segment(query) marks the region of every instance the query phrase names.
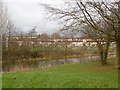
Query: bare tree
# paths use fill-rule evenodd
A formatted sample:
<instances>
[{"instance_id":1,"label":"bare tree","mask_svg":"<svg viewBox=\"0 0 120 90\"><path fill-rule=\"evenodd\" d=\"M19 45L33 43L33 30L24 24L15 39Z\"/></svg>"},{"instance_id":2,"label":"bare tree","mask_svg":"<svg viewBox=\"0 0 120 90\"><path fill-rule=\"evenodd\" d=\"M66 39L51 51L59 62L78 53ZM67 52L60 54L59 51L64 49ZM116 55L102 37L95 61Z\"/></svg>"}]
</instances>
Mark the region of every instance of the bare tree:
<instances>
[{"instance_id":1,"label":"bare tree","mask_svg":"<svg viewBox=\"0 0 120 90\"><path fill-rule=\"evenodd\" d=\"M1 54L1 60L2 58L2 43L3 45L2 40L4 36L3 33L6 27L5 28L7 21L7 14L6 10L2 1L0 0L0 40Z\"/></svg>"},{"instance_id":2,"label":"bare tree","mask_svg":"<svg viewBox=\"0 0 120 90\"><path fill-rule=\"evenodd\" d=\"M87 25L91 26L92 28L97 30L103 34L107 35L109 37L114 41L116 42L117 58L118 64L117 68L120 68L120 47L119 49L120 45L120 14L119 16L120 10L120 1L117 2L113 1L115 2L110 2L108 3L104 1L105 2L101 1L103 2L96 2L93 0L93 2L90 2L84 3L78 0L77 3L78 6L82 12L86 21ZM106 27L110 27L106 30L104 29L100 29L100 27L95 18L95 17L92 16L90 11L88 7L88 6L94 10L97 14L101 20L105 22Z\"/></svg>"},{"instance_id":3,"label":"bare tree","mask_svg":"<svg viewBox=\"0 0 120 90\"><path fill-rule=\"evenodd\" d=\"M110 44L111 40L112 39L108 36L104 34L99 32L99 31L95 29L95 30L89 26L87 24L87 28L85 25L82 30L82 31L85 36L91 39L95 42L97 43L98 51L99 49L99 54L101 62L102 65L106 65L107 63L107 57ZM107 29L109 29L104 27L103 26L102 25L101 30L102 28L103 27L104 30ZM100 22L99 25L100 27ZM103 25L103 22L102 23Z\"/></svg>"},{"instance_id":4,"label":"bare tree","mask_svg":"<svg viewBox=\"0 0 120 90\"><path fill-rule=\"evenodd\" d=\"M55 38L56 39L60 38L60 33L59 32L55 32L51 34L51 38Z\"/></svg>"},{"instance_id":5,"label":"bare tree","mask_svg":"<svg viewBox=\"0 0 120 90\"><path fill-rule=\"evenodd\" d=\"M29 31L28 35L31 36L31 37L36 35L36 26L34 27Z\"/></svg>"},{"instance_id":6,"label":"bare tree","mask_svg":"<svg viewBox=\"0 0 120 90\"><path fill-rule=\"evenodd\" d=\"M0 30L1 38L1 42L3 42L2 45L3 49L2 52L4 55L4 57L8 57L9 56L6 56L10 54L10 50L13 50L13 48L11 48L11 46L12 42L11 37L15 28L13 22L8 14L8 11L6 7L2 1L0 1ZM7 54L4 53L8 52L7 53Z\"/></svg>"},{"instance_id":7,"label":"bare tree","mask_svg":"<svg viewBox=\"0 0 120 90\"><path fill-rule=\"evenodd\" d=\"M45 40L49 39L49 35L47 33L43 33L39 36L41 40Z\"/></svg>"},{"instance_id":8,"label":"bare tree","mask_svg":"<svg viewBox=\"0 0 120 90\"><path fill-rule=\"evenodd\" d=\"M2 4L1 0L0 1L0 75L1 75L2 67L2 61L1 63L2 59L2 19L3 9L2 11L3 7L2 9ZM0 84L1 83L3 82L0 82ZM1 84L0 85L1 87ZM1 77L1 76L0 76L0 77Z\"/></svg>"},{"instance_id":9,"label":"bare tree","mask_svg":"<svg viewBox=\"0 0 120 90\"><path fill-rule=\"evenodd\" d=\"M58 18L62 18L64 22L65 25L64 26L62 29L62 31L66 31L64 30L71 32L77 33L82 32L84 33L95 41L97 42L98 46L101 59L101 64L107 64L107 58L108 50L110 43L110 39L111 37L105 33L101 32L103 31L108 32L108 30L110 35L112 32L112 31L111 28L107 29L109 28L103 29L105 28L104 26L106 25L100 25L100 22L103 21L104 21L104 24L109 23L102 20L102 19L99 14L100 13L97 13L96 9L90 9L92 8L89 2L82 2L79 0L78 1L74 1L74 3L68 3L74 6L70 7L68 7L68 9L63 10L56 8L45 5L44 6L50 11L48 12L55 14L53 15L57 15ZM83 30L82 29L87 25L88 28L87 28ZM97 15L97 17L94 16ZM108 24L107 27L109 27ZM96 3L95 1L94 3ZM110 29L111 31L109 31ZM104 45L103 43L104 41ZM95 14L96 13L98 14ZM106 41L108 42L105 42Z\"/></svg>"}]
</instances>

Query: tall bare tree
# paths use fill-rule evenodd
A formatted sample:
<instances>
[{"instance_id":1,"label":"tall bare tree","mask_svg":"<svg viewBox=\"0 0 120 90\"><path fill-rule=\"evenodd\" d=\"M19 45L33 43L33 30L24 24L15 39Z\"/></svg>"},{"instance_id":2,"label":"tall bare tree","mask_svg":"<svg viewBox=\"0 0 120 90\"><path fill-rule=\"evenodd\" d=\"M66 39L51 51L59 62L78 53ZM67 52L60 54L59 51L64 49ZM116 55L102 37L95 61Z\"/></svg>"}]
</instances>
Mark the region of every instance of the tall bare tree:
<instances>
[{"instance_id":1,"label":"tall bare tree","mask_svg":"<svg viewBox=\"0 0 120 90\"><path fill-rule=\"evenodd\" d=\"M3 9L2 11L3 7L2 9L2 4L1 0L0 1L0 78L2 74L1 75L2 67L2 19ZM2 82L0 82L0 89L2 86L2 84L1 86ZM1 79L0 81L2 81Z\"/></svg>"},{"instance_id":2,"label":"tall bare tree","mask_svg":"<svg viewBox=\"0 0 120 90\"><path fill-rule=\"evenodd\" d=\"M11 37L15 28L13 22L10 17L8 13L7 7L5 5L1 0L0 3L0 30L1 38L1 42L5 42L1 44L3 48L2 52L6 52L7 50L8 54L9 54L10 54L11 42L12 44L11 39ZM6 55L8 55L7 54L3 54ZM5 56L7 57L9 56Z\"/></svg>"},{"instance_id":3,"label":"tall bare tree","mask_svg":"<svg viewBox=\"0 0 120 90\"><path fill-rule=\"evenodd\" d=\"M111 2L108 2L110 3L103 1L105 2L101 1L103 2L95 2L94 0L91 2L84 3L79 0L77 2L77 4L78 6L82 12L86 21L87 25L91 26L92 28L97 30L98 31L102 33L100 34L104 34L106 35L112 39L116 42L117 58L118 63L117 68L120 68L120 14L119 16L120 8L120 1L116 2L115 1ZM106 29L108 30L102 29L100 27L98 23L97 25L97 21L94 15L92 17L91 13L91 11L92 10L98 14L95 15L99 15L96 17L99 17L102 21L106 23L105 25L107 25L104 27L110 27ZM90 11L90 7L91 9ZM89 8L88 7L89 5Z\"/></svg>"},{"instance_id":4,"label":"tall bare tree","mask_svg":"<svg viewBox=\"0 0 120 90\"><path fill-rule=\"evenodd\" d=\"M93 9L92 10L89 2L82 2L79 0L77 1L75 1L71 3L67 2L69 3L68 8L69 9L64 9L64 10L52 7L45 5L44 5L49 11L49 12L54 14L55 16L57 13L58 18L63 19L65 25L64 26L62 29L62 31L74 32L74 34L81 32L85 32L83 33L90 37L91 38L95 41L97 42L98 46L101 59L101 63L102 65L107 64L107 58L108 50L110 43L110 36L109 36L105 34L101 33L102 30L107 31L107 29L104 30L104 26L102 24L100 27L100 23L101 19L99 14L95 14L97 11ZM96 19L95 15L99 15L98 16ZM89 28L84 28L85 27L87 26ZM96 26L92 25L95 24ZM83 30L82 30L83 28L85 29ZM111 33L110 31L109 33ZM104 41L104 45L103 43ZM105 42L106 41L108 42Z\"/></svg>"},{"instance_id":5,"label":"tall bare tree","mask_svg":"<svg viewBox=\"0 0 120 90\"><path fill-rule=\"evenodd\" d=\"M94 29L87 25L87 27L85 26L84 25L82 31L84 35L85 37L86 35L86 37L91 39L95 42L97 43L98 51L99 49L99 54L101 62L102 65L106 65L107 63L107 57L110 44L111 40L112 39L108 36L99 32L98 29ZM108 29L108 28L101 26L99 22L100 29L105 29L103 30L107 29ZM103 25L103 22L102 23Z\"/></svg>"}]
</instances>

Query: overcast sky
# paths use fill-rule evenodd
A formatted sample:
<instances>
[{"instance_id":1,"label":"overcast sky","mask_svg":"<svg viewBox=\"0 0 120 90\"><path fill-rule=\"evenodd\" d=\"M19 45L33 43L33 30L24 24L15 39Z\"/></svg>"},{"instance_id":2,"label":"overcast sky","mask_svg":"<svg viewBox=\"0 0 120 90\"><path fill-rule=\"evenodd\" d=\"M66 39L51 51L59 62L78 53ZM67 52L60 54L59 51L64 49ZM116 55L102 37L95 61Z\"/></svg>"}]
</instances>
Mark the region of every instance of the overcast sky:
<instances>
[{"instance_id":1,"label":"overcast sky","mask_svg":"<svg viewBox=\"0 0 120 90\"><path fill-rule=\"evenodd\" d=\"M22 29L24 31L28 31L34 27L35 25L37 28L37 32L40 33L48 33L48 34L56 31L59 30L60 25L56 22L58 21L49 20L47 19L48 15L46 13L44 8L39 5L42 4L48 4L52 6L54 6L58 8L62 8L66 6L64 2L65 1L75 1L73 0L3 0L8 8L9 12L10 15L12 19L17 27ZM101 1L99 0L94 0L97 1ZM106 1L110 1L112 0L108 0ZM93 1L91 0L90 0L88 1ZM85 0L87 1L89 0Z\"/></svg>"},{"instance_id":2,"label":"overcast sky","mask_svg":"<svg viewBox=\"0 0 120 90\"><path fill-rule=\"evenodd\" d=\"M44 9L42 9L44 8L39 5L42 4L48 4L54 6L59 6L63 5L63 0L3 0L5 3L9 11L9 13L16 26L20 28L25 31L27 31L34 27L35 26L37 26L37 32L40 33L51 33L57 31L59 26L56 21L46 19L46 18L48 15L46 14Z\"/></svg>"}]
</instances>

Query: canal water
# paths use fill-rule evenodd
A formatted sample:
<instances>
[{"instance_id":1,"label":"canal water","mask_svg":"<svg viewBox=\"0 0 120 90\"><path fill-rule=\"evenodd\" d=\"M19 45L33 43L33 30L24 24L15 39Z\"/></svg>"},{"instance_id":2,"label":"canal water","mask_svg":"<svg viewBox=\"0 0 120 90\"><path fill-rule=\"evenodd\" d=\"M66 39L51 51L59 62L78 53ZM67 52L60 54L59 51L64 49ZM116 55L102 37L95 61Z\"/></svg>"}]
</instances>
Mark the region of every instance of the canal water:
<instances>
[{"instance_id":1,"label":"canal water","mask_svg":"<svg viewBox=\"0 0 120 90\"><path fill-rule=\"evenodd\" d=\"M14 63L6 65L3 65L3 69L2 67L3 71L4 72L16 71L23 70L30 70L36 68L47 68L54 65L67 64L73 64L83 62L91 61L100 60L98 58L100 57L97 56L91 56L89 57L74 58L66 59L53 60L39 61L38 61L31 63L22 63L24 62L20 63Z\"/></svg>"}]
</instances>

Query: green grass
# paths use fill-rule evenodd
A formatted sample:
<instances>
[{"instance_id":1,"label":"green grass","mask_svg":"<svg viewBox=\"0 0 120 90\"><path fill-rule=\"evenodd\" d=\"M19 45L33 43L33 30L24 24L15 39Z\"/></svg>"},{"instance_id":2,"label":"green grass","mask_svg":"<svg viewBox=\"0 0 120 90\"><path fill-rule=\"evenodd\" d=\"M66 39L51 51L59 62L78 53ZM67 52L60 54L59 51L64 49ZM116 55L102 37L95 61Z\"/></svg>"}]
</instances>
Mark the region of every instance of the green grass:
<instances>
[{"instance_id":1,"label":"green grass","mask_svg":"<svg viewBox=\"0 0 120 90\"><path fill-rule=\"evenodd\" d=\"M112 60L109 61L110 65L105 66L101 66L98 61L84 62L76 64L63 65L53 66L49 68L43 69L39 69L28 71L21 71L15 72L3 73L3 88L117 88L118 86L118 72L115 68L114 70L114 61L110 61Z\"/></svg>"}]
</instances>

